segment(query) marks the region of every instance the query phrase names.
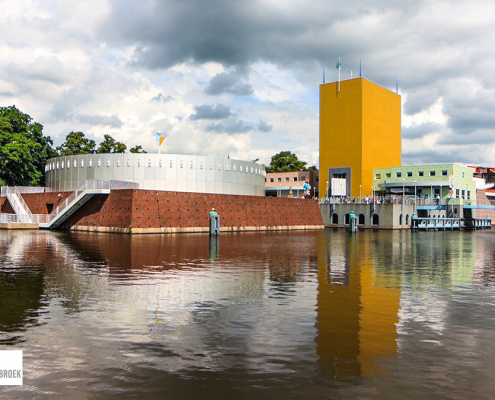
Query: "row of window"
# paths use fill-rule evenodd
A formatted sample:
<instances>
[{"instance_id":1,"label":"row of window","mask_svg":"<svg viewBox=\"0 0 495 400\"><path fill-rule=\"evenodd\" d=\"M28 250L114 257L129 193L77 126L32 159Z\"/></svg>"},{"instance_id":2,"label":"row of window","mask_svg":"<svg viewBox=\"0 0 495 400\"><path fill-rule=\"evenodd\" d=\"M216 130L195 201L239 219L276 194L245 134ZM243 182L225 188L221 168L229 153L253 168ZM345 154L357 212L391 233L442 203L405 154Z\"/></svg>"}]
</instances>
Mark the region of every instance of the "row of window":
<instances>
[{"instance_id":1,"label":"row of window","mask_svg":"<svg viewBox=\"0 0 495 400\"><path fill-rule=\"evenodd\" d=\"M45 166L45 172L62 169L63 170L66 165L66 169L70 169L71 165L70 160L66 160L68 162L60 161L49 163ZM250 169L252 174L254 174L266 176L265 171L260 168L251 167ZM84 159L81 159L80 163L80 167L84 169ZM76 169L77 167L77 161L73 159L73 168ZM182 159L179 164L180 168L184 168L184 163ZM88 168L92 168L92 160L90 159L88 163ZM97 162L97 168L101 167L101 161L99 158ZM173 162L171 159L169 162L169 167L173 169ZM209 164L209 169L213 171L213 164L211 161ZM106 166L110 168L110 159L107 159ZM233 172L236 172L237 168L235 163L232 168ZM117 159L116 164L117 167L120 167L120 159ZM249 174L249 166L245 166L245 172ZM141 161L139 158L137 161L137 166L140 167L141 165ZM160 169L163 165L162 160L158 160ZM194 169L194 164L191 160L190 165L190 169ZM243 173L243 167L244 166L240 165L239 172ZM130 167L130 159L127 159L127 167ZM148 159L148 167L151 167L151 159ZM229 171L229 165L225 165L225 171ZM203 169L203 163L201 160L200 165L200 169ZM221 170L221 165L219 162L218 166L218 170Z\"/></svg>"},{"instance_id":2,"label":"row of window","mask_svg":"<svg viewBox=\"0 0 495 400\"><path fill-rule=\"evenodd\" d=\"M293 181L297 182L299 177L295 176L293 177ZM285 182L290 182L290 177L285 177ZM277 182L282 182L282 178L280 177L278 177L277 180ZM304 176L302 176L301 179L301 181L305 181L306 177ZM320 177L316 176L315 179L316 182L318 182ZM270 182L274 183L274 178L270 178Z\"/></svg>"},{"instance_id":3,"label":"row of window","mask_svg":"<svg viewBox=\"0 0 495 400\"><path fill-rule=\"evenodd\" d=\"M436 171L434 170L430 170L429 172L429 176L431 177L435 177L436 175ZM406 175L405 176L409 178L413 177L413 172L411 171L406 171ZM448 176L448 171L446 170L441 170L441 176ZM396 178L401 178L402 176L402 172L396 172L395 175ZM418 177L424 177L424 171L418 171ZM381 179L381 174L376 174L374 179ZM391 173L386 173L386 178L391 178ZM465 176L465 173L466 172L462 171L462 177L464 180Z\"/></svg>"},{"instance_id":4,"label":"row of window","mask_svg":"<svg viewBox=\"0 0 495 400\"><path fill-rule=\"evenodd\" d=\"M285 182L290 182L290 177L285 177ZM282 182L282 178L280 177L278 177L277 180L277 182ZM293 181L298 181L298 180L297 176L294 176L293 179ZM274 182L274 178L270 178L270 182ZM303 176L301 179L303 181L307 178Z\"/></svg>"}]
</instances>

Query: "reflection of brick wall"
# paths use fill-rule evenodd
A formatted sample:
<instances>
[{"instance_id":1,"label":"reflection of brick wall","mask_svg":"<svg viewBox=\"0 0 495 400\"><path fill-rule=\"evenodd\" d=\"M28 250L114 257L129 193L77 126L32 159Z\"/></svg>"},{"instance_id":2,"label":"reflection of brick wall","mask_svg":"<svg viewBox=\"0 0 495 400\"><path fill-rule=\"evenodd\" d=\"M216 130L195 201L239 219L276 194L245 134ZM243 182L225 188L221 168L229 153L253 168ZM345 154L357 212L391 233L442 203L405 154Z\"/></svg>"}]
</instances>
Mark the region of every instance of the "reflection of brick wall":
<instances>
[{"instance_id":1,"label":"reflection of brick wall","mask_svg":"<svg viewBox=\"0 0 495 400\"><path fill-rule=\"evenodd\" d=\"M94 196L80 209L65 222L64 227L77 226L97 227L136 228L150 228L171 227L176 228L207 227L209 223L209 213L212 207L221 215L221 227L291 226L314 225L323 225L318 203L314 200L274 198L255 196L245 196L210 194L143 190L117 190L108 195L100 195Z\"/></svg>"}]
</instances>

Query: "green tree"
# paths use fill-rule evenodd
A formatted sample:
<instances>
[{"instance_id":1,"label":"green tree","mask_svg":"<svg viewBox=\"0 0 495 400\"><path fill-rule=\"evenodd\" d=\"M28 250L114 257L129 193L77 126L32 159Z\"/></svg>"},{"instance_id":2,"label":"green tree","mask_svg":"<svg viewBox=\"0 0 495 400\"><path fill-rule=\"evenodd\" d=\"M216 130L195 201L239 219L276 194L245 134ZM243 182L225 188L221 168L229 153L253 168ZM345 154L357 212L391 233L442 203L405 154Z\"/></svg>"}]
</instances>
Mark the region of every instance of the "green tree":
<instances>
[{"instance_id":1,"label":"green tree","mask_svg":"<svg viewBox=\"0 0 495 400\"><path fill-rule=\"evenodd\" d=\"M57 147L56 150L60 156L66 156L86 154L94 154L96 145L95 141L90 139L86 138L84 132L75 132L71 131L66 137L66 141L62 145Z\"/></svg>"},{"instance_id":2,"label":"green tree","mask_svg":"<svg viewBox=\"0 0 495 400\"><path fill-rule=\"evenodd\" d=\"M301 171L305 169L307 163L303 161L298 160L297 156L289 151L284 151L274 155L271 159L270 166L266 167L266 172L280 172Z\"/></svg>"},{"instance_id":3,"label":"green tree","mask_svg":"<svg viewBox=\"0 0 495 400\"><path fill-rule=\"evenodd\" d=\"M31 117L17 109L14 105L7 107L0 107L0 185L19 186L44 186L45 182L45 174L44 169L47 159L57 155L52 147L53 143L50 137L43 135L43 127L40 123L33 122Z\"/></svg>"},{"instance_id":4,"label":"green tree","mask_svg":"<svg viewBox=\"0 0 495 400\"><path fill-rule=\"evenodd\" d=\"M130 152L133 153L148 153L144 150L143 150L141 145L138 145L130 149Z\"/></svg>"},{"instance_id":5,"label":"green tree","mask_svg":"<svg viewBox=\"0 0 495 400\"><path fill-rule=\"evenodd\" d=\"M309 171L318 171L317 167L315 166L311 166L306 169Z\"/></svg>"},{"instance_id":6,"label":"green tree","mask_svg":"<svg viewBox=\"0 0 495 400\"><path fill-rule=\"evenodd\" d=\"M106 134L105 136L104 134L104 141L100 143L100 145L96 153L100 154L103 153L124 153L127 147L126 145L120 142L115 141L111 136Z\"/></svg>"}]
</instances>

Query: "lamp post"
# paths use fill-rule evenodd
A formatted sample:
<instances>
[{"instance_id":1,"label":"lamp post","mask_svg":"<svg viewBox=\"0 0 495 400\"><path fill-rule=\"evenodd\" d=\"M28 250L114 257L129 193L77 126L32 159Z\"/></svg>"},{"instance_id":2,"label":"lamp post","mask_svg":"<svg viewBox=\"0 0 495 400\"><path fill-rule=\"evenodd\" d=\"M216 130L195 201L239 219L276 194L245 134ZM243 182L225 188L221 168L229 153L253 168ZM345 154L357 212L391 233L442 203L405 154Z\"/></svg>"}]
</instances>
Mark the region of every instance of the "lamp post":
<instances>
[{"instance_id":1,"label":"lamp post","mask_svg":"<svg viewBox=\"0 0 495 400\"><path fill-rule=\"evenodd\" d=\"M415 209L415 213L417 213L417 199L416 201L417 195L417 191L416 187L417 181L413 181L415 182L414 191L414 197Z\"/></svg>"}]
</instances>

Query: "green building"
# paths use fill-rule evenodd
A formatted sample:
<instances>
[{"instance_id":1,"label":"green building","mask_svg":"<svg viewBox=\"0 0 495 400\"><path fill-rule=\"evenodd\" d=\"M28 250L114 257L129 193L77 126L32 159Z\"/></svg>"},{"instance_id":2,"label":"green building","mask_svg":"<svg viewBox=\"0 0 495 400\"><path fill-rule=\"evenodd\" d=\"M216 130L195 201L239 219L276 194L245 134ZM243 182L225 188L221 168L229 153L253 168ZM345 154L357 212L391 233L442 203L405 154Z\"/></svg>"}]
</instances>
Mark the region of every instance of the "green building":
<instances>
[{"instance_id":1,"label":"green building","mask_svg":"<svg viewBox=\"0 0 495 400\"><path fill-rule=\"evenodd\" d=\"M476 191L475 182L473 178L474 169L456 164L443 164L439 165L404 166L387 168L379 168L373 169L373 186L377 196L387 195L412 196L416 195L421 200L426 202L437 199L438 195L444 204L448 199L450 204L453 196L453 204L464 205L468 205L475 204L476 198Z\"/></svg>"}]
</instances>

